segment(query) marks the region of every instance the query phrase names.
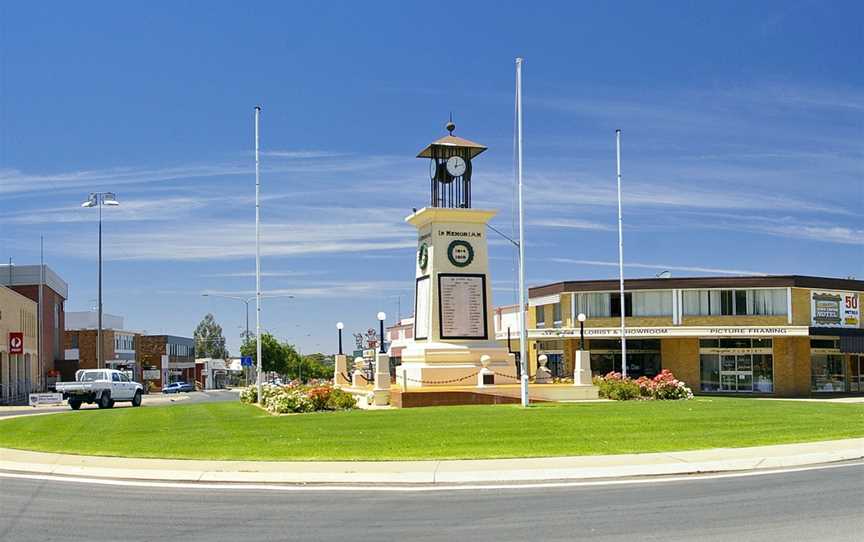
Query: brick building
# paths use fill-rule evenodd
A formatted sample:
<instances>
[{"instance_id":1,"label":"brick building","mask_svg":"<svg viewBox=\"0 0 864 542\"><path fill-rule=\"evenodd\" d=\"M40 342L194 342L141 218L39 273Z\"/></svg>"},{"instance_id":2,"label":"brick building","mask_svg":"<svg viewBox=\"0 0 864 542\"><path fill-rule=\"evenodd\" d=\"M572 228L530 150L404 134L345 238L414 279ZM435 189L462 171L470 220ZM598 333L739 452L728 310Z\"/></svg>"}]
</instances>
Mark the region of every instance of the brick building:
<instances>
[{"instance_id":1,"label":"brick building","mask_svg":"<svg viewBox=\"0 0 864 542\"><path fill-rule=\"evenodd\" d=\"M89 312L71 312L66 315L67 327L65 335L64 357L66 363L62 367L58 364L63 380L73 379L75 370L98 368L97 359L98 314L94 311ZM135 341L140 334L124 329L124 321L122 317L103 313L102 344L104 367L127 372L131 378L140 381L142 376L140 365L137 361Z\"/></svg>"},{"instance_id":2,"label":"brick building","mask_svg":"<svg viewBox=\"0 0 864 542\"><path fill-rule=\"evenodd\" d=\"M68 297L68 285L59 275L46 265L0 265L0 285L6 286L37 303L37 313L41 314L41 325L37 326L41 333L39 342L41 354L35 362L37 369L36 389L42 390L55 379L56 361L61 363L64 358L65 302Z\"/></svg>"},{"instance_id":3,"label":"brick building","mask_svg":"<svg viewBox=\"0 0 864 542\"><path fill-rule=\"evenodd\" d=\"M183 381L192 383L196 381L196 368L194 342L192 338L180 337L168 335L141 335L136 338L136 355L141 367L142 375L142 383L149 389L159 389L171 382Z\"/></svg>"}]
</instances>

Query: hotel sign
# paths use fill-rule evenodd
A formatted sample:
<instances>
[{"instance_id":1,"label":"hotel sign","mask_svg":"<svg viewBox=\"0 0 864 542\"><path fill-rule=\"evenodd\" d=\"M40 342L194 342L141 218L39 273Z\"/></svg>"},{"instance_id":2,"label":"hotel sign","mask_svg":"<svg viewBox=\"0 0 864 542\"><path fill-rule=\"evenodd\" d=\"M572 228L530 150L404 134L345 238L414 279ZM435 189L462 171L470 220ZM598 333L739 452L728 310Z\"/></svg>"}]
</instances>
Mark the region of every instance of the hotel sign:
<instances>
[{"instance_id":1,"label":"hotel sign","mask_svg":"<svg viewBox=\"0 0 864 542\"><path fill-rule=\"evenodd\" d=\"M859 328L861 323L860 310L860 297L858 293L834 291L811 291L811 324L815 327Z\"/></svg>"},{"instance_id":2,"label":"hotel sign","mask_svg":"<svg viewBox=\"0 0 864 542\"><path fill-rule=\"evenodd\" d=\"M626 337L654 338L675 337L762 337L785 336L807 336L810 329L806 326L702 326L697 327L681 326L672 327L625 327ZM528 330L529 339L560 338L578 338L580 334L579 328L556 328L552 329L534 329ZM585 338L620 338L620 328L585 328Z\"/></svg>"}]
</instances>

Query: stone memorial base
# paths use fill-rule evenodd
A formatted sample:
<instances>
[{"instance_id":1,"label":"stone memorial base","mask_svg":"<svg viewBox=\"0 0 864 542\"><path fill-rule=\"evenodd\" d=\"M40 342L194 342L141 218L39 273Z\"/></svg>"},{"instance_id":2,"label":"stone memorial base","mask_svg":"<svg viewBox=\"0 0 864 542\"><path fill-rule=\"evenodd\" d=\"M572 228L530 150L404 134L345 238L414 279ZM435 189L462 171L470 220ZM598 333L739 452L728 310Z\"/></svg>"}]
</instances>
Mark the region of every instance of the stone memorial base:
<instances>
[{"instance_id":1,"label":"stone memorial base","mask_svg":"<svg viewBox=\"0 0 864 542\"><path fill-rule=\"evenodd\" d=\"M477 375L482 367L480 360L481 356L489 356L488 369L494 373L494 384L509 384L518 383L513 355L495 341L471 341L470 344L435 342L412 343L402 351L402 363L397 369L397 384L406 389L436 386L467 386L476 384Z\"/></svg>"}]
</instances>

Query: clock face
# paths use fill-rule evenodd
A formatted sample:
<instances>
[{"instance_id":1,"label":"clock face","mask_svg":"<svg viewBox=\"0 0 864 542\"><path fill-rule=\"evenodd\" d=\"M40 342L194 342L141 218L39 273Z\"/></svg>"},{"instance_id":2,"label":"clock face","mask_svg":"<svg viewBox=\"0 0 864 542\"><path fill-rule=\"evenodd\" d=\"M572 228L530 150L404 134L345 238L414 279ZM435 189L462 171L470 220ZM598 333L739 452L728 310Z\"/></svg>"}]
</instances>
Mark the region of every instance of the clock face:
<instances>
[{"instance_id":1,"label":"clock face","mask_svg":"<svg viewBox=\"0 0 864 542\"><path fill-rule=\"evenodd\" d=\"M458 156L452 156L447 160L446 165L447 172L454 177L459 177L463 175L467 169L467 165L464 159Z\"/></svg>"}]
</instances>

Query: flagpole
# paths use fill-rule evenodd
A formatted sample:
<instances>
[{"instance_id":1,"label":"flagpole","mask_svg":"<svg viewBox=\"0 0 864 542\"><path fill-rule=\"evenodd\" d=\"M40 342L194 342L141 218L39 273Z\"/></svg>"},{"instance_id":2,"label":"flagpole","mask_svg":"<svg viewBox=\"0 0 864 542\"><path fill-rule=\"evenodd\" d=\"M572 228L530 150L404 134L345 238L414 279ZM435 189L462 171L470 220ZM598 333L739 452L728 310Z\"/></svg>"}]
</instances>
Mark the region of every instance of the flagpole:
<instances>
[{"instance_id":1,"label":"flagpole","mask_svg":"<svg viewBox=\"0 0 864 542\"><path fill-rule=\"evenodd\" d=\"M520 348L520 388L521 404L524 408L529 405L528 386L527 339L525 286L524 221L523 192L522 157L523 152L522 131L522 76L521 71L523 58L516 58L516 96L517 162L518 203L519 225L519 298Z\"/></svg>"},{"instance_id":2,"label":"flagpole","mask_svg":"<svg viewBox=\"0 0 864 542\"><path fill-rule=\"evenodd\" d=\"M261 108L260 106L255 106L254 124L255 130L255 224L256 246L256 366L257 372L256 379L258 404L263 404L262 397L262 348L260 330L261 298L260 263L260 171L259 148L259 127Z\"/></svg>"},{"instance_id":3,"label":"flagpole","mask_svg":"<svg viewBox=\"0 0 864 542\"><path fill-rule=\"evenodd\" d=\"M621 129L616 129L616 166L617 188L618 222L618 241L619 263L619 283L620 305L620 327L621 341L622 363L622 376L627 377L625 322L625 309L626 307L624 285L623 248L623 231L622 208L621 171Z\"/></svg>"}]
</instances>

